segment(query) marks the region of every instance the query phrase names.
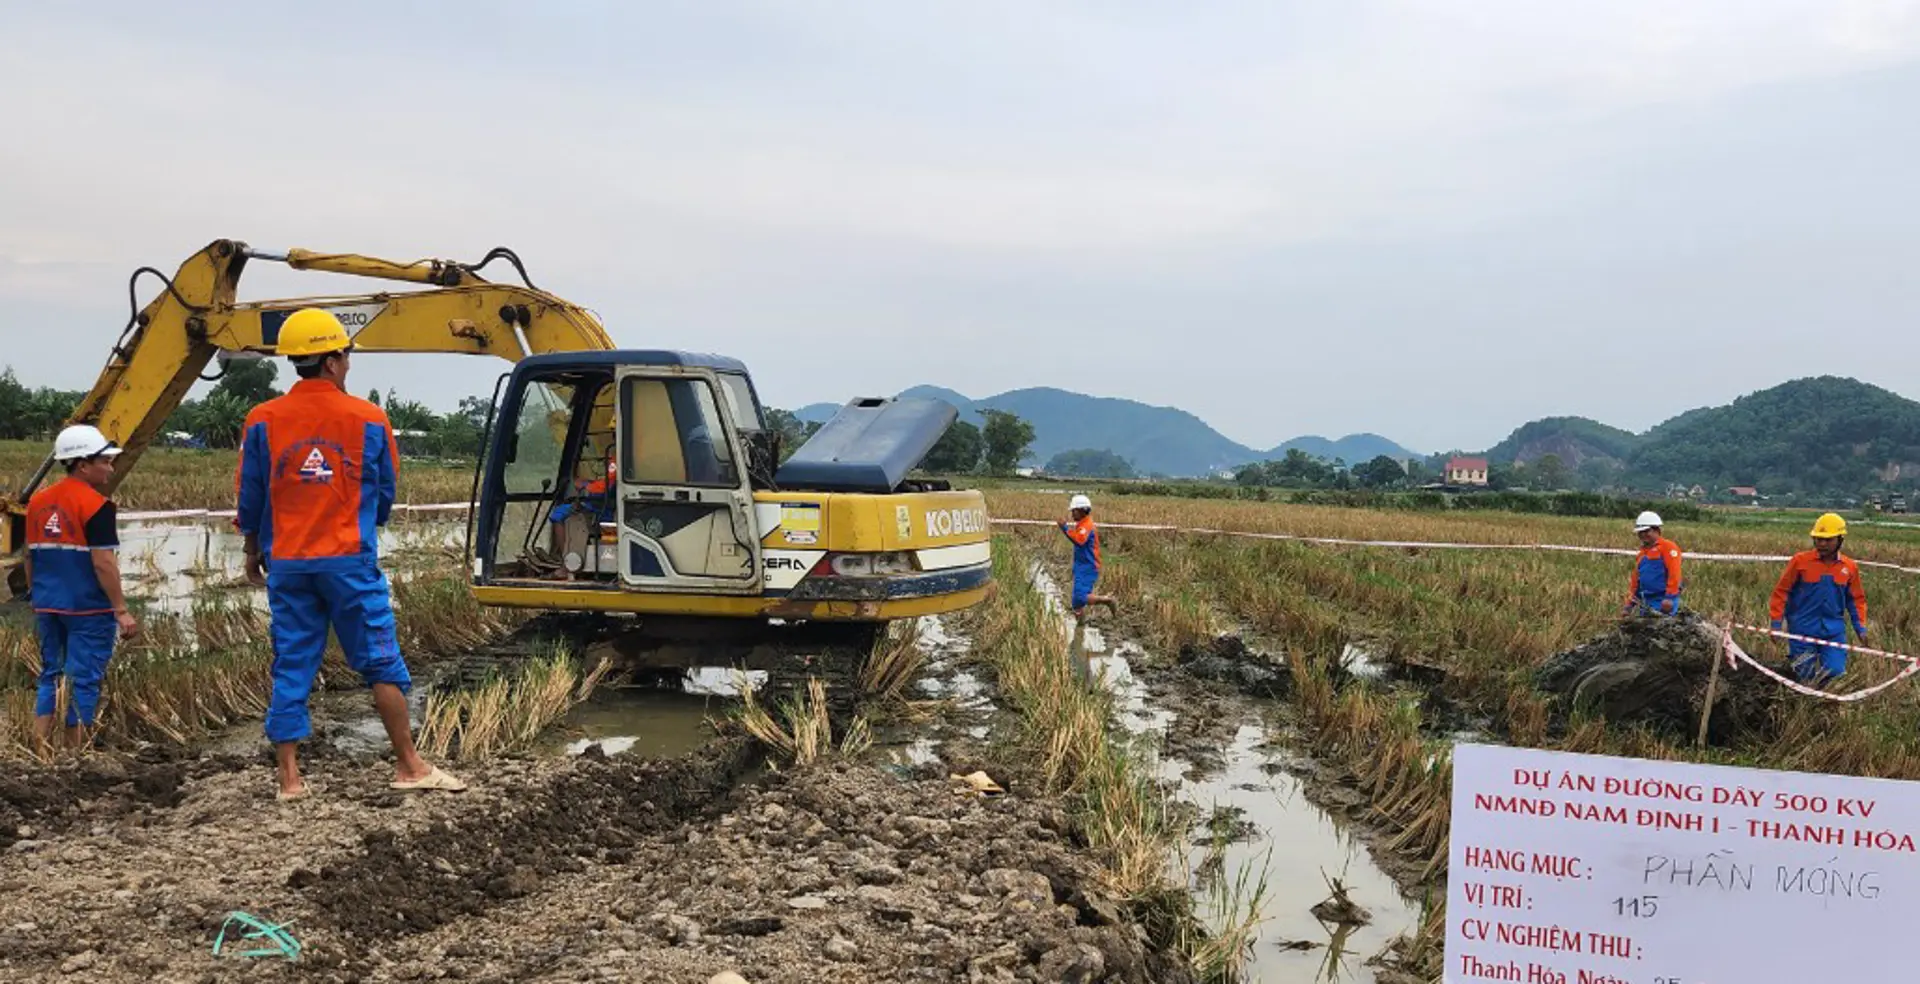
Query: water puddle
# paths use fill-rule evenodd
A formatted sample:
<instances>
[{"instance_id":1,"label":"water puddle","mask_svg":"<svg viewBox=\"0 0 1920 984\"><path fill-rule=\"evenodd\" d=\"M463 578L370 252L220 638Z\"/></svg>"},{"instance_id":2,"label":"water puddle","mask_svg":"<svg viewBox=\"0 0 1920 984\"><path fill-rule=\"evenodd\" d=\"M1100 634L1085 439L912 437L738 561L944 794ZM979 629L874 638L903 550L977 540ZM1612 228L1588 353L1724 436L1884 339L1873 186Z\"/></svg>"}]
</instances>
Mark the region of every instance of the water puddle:
<instances>
[{"instance_id":1,"label":"water puddle","mask_svg":"<svg viewBox=\"0 0 1920 984\"><path fill-rule=\"evenodd\" d=\"M730 712L730 704L745 690L761 691L769 676L763 671L740 672L720 667L700 667L681 673L658 673L647 679L602 684L589 699L573 708L544 737L536 749L545 754L580 755L596 743L606 755L632 755L640 757L673 757L695 751L713 739L713 722Z\"/></svg>"},{"instance_id":2,"label":"water puddle","mask_svg":"<svg viewBox=\"0 0 1920 984\"><path fill-rule=\"evenodd\" d=\"M630 755L649 758L678 756L697 750L711 740L714 733L711 721L727 713L713 695L654 687L602 687L586 701L572 709L537 748L547 754L579 755L596 743L607 755Z\"/></svg>"},{"instance_id":3,"label":"water puddle","mask_svg":"<svg viewBox=\"0 0 1920 984\"><path fill-rule=\"evenodd\" d=\"M1270 984L1298 984L1305 981L1371 984L1377 979L1366 961L1383 951L1394 938L1417 930L1419 909L1403 897L1396 882L1373 862L1363 842L1304 796L1300 780L1288 771L1295 760L1276 746L1252 701L1229 701L1245 717L1218 755L1202 765L1170 754L1157 761L1157 773L1178 799L1197 807L1203 819L1184 859L1201 912L1209 912L1244 873L1250 889L1266 873L1266 889L1247 979ZM1153 658L1132 640L1110 647L1097 627L1084 626L1080 641L1094 679L1114 695L1117 724L1130 733L1164 740L1179 719L1178 711L1161 706L1133 670ZM1323 922L1311 910L1330 895L1327 879L1337 879L1371 918L1358 926ZM1055 581L1036 563L1030 574L1070 641L1075 631ZM1341 658L1358 676L1379 671L1366 651L1350 646Z\"/></svg>"}]
</instances>

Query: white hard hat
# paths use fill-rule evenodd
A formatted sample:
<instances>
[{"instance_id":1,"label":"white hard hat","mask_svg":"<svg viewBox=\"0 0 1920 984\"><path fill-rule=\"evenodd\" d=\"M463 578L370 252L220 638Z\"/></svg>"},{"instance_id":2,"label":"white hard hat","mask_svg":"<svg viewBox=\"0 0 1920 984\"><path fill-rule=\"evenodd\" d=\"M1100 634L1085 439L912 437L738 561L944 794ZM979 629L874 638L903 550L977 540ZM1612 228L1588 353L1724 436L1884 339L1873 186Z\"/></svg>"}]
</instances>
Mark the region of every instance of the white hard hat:
<instances>
[{"instance_id":1,"label":"white hard hat","mask_svg":"<svg viewBox=\"0 0 1920 984\"><path fill-rule=\"evenodd\" d=\"M1070 511L1075 510L1092 510L1092 503L1088 496L1081 494L1076 494L1071 498L1069 506Z\"/></svg>"},{"instance_id":2,"label":"white hard hat","mask_svg":"<svg viewBox=\"0 0 1920 984\"><path fill-rule=\"evenodd\" d=\"M1663 527L1662 518L1657 513L1650 511L1645 511L1640 514L1635 522L1635 532L1641 531L1652 528Z\"/></svg>"},{"instance_id":3,"label":"white hard hat","mask_svg":"<svg viewBox=\"0 0 1920 984\"><path fill-rule=\"evenodd\" d=\"M56 439L53 456L56 461L63 462L99 456L111 457L119 455L123 451L106 438L96 427L89 425L73 425L62 430Z\"/></svg>"}]
</instances>

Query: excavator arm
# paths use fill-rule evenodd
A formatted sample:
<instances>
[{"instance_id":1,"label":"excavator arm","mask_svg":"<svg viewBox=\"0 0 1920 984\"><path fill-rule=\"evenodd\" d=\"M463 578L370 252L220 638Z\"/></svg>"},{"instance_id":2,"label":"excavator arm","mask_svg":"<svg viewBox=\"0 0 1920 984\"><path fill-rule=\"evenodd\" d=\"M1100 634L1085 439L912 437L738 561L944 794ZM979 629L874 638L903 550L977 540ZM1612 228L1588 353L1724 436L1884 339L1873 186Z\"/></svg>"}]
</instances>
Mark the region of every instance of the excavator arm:
<instances>
[{"instance_id":1,"label":"excavator arm","mask_svg":"<svg viewBox=\"0 0 1920 984\"><path fill-rule=\"evenodd\" d=\"M613 342L591 312L533 286L516 256L498 248L473 265L434 259L403 263L353 254L329 254L300 250L272 254L233 240L217 240L188 259L170 279L151 267L135 272L130 294L143 274L160 278L165 288L132 315L100 375L67 422L93 424L123 448L113 480L116 485L127 474L193 385L217 356L260 357L273 355L280 326L290 313L306 306L333 310L353 334L356 351L384 353L441 353L487 355L514 361L536 353L613 349ZM250 261L279 262L298 269L425 285L422 289L354 295L237 302L237 284ZM24 504L52 468L50 457L5 503L0 545L9 556L23 548ZM488 282L477 272L495 259L507 259L520 273L524 286Z\"/></svg>"}]
</instances>

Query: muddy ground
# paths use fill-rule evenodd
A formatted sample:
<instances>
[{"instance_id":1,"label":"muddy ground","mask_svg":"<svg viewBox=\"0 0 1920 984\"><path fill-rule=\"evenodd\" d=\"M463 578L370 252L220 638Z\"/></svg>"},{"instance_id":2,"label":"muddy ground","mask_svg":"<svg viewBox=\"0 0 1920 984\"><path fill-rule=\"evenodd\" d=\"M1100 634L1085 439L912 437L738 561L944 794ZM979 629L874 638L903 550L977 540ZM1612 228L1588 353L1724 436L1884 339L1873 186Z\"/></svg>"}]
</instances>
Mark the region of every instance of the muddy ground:
<instances>
[{"instance_id":1,"label":"muddy ground","mask_svg":"<svg viewBox=\"0 0 1920 984\"><path fill-rule=\"evenodd\" d=\"M906 775L871 765L842 764L789 774L758 772L760 753L734 739L681 758L655 762L601 756L506 760L461 770L474 787L465 794L400 794L387 789L388 767L334 756L312 763L313 797L278 804L264 758L95 755L76 767L0 771L5 851L0 853L0 980L173 981L252 979L703 982L728 970L751 982L884 981L1171 981L1183 974L1153 955L1074 850L1063 814L1040 799L965 793L943 775ZM285 924L304 946L298 961L212 957L213 937L233 909Z\"/></svg>"}]
</instances>

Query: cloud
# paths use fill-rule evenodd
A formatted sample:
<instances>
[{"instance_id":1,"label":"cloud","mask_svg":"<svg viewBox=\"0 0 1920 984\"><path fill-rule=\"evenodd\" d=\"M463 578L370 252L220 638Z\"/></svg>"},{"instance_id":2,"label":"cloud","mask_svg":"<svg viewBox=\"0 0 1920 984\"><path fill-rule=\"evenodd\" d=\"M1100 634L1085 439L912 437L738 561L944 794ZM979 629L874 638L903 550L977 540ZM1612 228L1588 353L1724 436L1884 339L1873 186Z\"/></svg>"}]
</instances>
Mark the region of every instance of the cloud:
<instances>
[{"instance_id":1,"label":"cloud","mask_svg":"<svg viewBox=\"0 0 1920 984\"><path fill-rule=\"evenodd\" d=\"M1913 306L1898 269L1918 258L1903 239L1916 203L1898 166L1917 149L1903 121L1915 95L1920 4L1908 2L1474 2L1032 5L996 1L960 5L468 4L455 19L433 5L252 6L194 19L151 5L44 6L9 12L18 45L0 67L10 139L0 156L0 301L36 313L36 326L0 325L5 360L62 385L82 386L96 359L66 359L38 326L51 318L103 351L124 317L125 276L138 264L168 269L212 238L237 235L258 245L473 258L499 243L518 249L540 284L599 311L622 344L715 348L748 358L770 400L794 404L934 382L982 395L1019 385L1055 385L1188 407L1243 443L1265 447L1298 433L1375 430L1416 446L1487 445L1528 416L1583 411L1629 426L1798 374L1807 361L1784 351L1799 334L1824 329L1902 352L1896 317ZM491 384L489 367L383 369L357 368L441 405ZM370 287L257 265L242 289L253 298ZM1435 399L1437 379L1476 379L1474 392ZM1708 361L1670 369L1669 353Z\"/></svg>"}]
</instances>

